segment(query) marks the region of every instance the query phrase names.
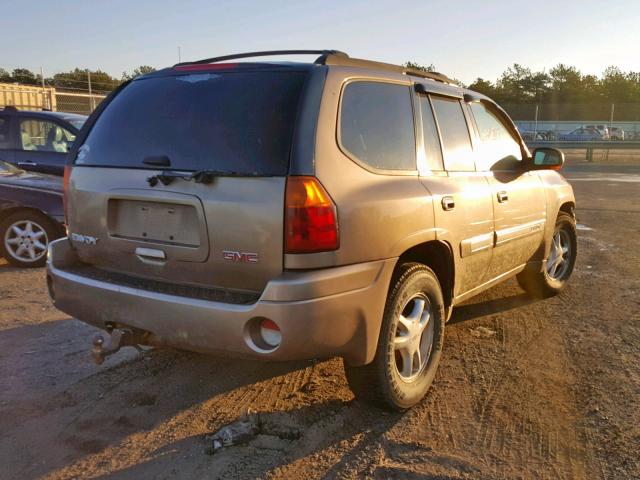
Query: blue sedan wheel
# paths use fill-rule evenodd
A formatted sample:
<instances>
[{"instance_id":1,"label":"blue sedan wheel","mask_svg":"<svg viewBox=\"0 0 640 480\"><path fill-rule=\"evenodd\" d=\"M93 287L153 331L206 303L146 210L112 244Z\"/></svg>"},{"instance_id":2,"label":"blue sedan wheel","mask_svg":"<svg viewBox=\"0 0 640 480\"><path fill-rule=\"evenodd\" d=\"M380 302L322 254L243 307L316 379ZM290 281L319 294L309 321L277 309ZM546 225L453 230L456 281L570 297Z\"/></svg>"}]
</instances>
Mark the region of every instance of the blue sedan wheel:
<instances>
[{"instance_id":1,"label":"blue sedan wheel","mask_svg":"<svg viewBox=\"0 0 640 480\"><path fill-rule=\"evenodd\" d=\"M26 210L13 213L0 222L0 239L2 239L2 254L9 263L19 267L36 267L43 266L46 261L48 243L58 237L56 230L50 220L45 216L36 212Z\"/></svg>"}]
</instances>

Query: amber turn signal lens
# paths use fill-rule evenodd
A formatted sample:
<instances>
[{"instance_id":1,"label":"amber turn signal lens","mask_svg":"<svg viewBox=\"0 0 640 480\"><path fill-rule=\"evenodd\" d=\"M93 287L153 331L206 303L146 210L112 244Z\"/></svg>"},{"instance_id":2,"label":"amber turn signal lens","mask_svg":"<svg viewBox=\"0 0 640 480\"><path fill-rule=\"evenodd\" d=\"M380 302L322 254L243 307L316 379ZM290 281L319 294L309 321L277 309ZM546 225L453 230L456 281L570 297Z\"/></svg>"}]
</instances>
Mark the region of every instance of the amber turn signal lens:
<instances>
[{"instance_id":1,"label":"amber turn signal lens","mask_svg":"<svg viewBox=\"0 0 640 480\"><path fill-rule=\"evenodd\" d=\"M339 247L339 238L336 206L324 188L315 177L305 176L292 176L287 178L287 182L285 198L285 253L311 253L335 250Z\"/></svg>"}]
</instances>

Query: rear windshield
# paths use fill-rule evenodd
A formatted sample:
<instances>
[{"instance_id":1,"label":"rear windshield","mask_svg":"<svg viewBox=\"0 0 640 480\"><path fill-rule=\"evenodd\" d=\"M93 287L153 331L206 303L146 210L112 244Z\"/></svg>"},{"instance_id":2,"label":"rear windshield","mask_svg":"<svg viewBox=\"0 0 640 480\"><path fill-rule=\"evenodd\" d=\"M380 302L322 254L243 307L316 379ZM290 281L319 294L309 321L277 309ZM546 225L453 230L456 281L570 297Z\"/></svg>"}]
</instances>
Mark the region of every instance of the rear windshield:
<instances>
[{"instance_id":1,"label":"rear windshield","mask_svg":"<svg viewBox=\"0 0 640 480\"><path fill-rule=\"evenodd\" d=\"M186 75L150 78L134 81L115 97L98 119L80 150L75 162L79 165L180 170L212 170L252 175L283 175L287 173L291 142L299 97L306 74L301 72L255 72L195 73ZM153 161L166 156L171 164L168 168L144 164L144 160Z\"/></svg>"}]
</instances>

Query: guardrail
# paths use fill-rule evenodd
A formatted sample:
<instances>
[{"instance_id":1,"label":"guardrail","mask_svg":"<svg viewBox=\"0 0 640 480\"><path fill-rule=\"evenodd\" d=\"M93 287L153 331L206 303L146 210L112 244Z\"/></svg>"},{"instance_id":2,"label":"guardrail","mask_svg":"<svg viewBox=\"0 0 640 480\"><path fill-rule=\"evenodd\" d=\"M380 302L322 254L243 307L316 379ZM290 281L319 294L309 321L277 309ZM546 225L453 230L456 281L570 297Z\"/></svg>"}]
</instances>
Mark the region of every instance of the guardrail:
<instances>
[{"instance_id":1,"label":"guardrail","mask_svg":"<svg viewBox=\"0 0 640 480\"><path fill-rule=\"evenodd\" d=\"M605 160L608 160L610 150L640 150L640 141L584 141L580 142L572 141L524 141L531 150L542 147L551 147L561 149L582 149L586 150L586 161L593 162L593 156L594 150L605 150Z\"/></svg>"},{"instance_id":2,"label":"guardrail","mask_svg":"<svg viewBox=\"0 0 640 480\"><path fill-rule=\"evenodd\" d=\"M612 149L628 149L626 150L640 149L640 141L584 141L580 142L574 141L558 141L553 140L545 141L538 140L534 141L524 141L530 149L534 148L547 147L571 149L603 149L607 150Z\"/></svg>"}]
</instances>

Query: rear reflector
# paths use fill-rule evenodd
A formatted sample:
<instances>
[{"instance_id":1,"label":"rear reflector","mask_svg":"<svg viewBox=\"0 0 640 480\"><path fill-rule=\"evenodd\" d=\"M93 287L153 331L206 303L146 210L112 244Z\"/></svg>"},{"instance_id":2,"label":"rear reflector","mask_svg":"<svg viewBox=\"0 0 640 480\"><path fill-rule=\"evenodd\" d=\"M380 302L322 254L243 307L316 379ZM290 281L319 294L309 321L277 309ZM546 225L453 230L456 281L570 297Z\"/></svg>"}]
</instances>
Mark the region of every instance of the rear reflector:
<instances>
[{"instance_id":1,"label":"rear reflector","mask_svg":"<svg viewBox=\"0 0 640 480\"><path fill-rule=\"evenodd\" d=\"M303 176L292 176L287 178L285 201L285 253L311 253L335 250L339 247L339 239L336 207L326 191L315 177Z\"/></svg>"}]
</instances>

